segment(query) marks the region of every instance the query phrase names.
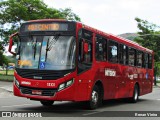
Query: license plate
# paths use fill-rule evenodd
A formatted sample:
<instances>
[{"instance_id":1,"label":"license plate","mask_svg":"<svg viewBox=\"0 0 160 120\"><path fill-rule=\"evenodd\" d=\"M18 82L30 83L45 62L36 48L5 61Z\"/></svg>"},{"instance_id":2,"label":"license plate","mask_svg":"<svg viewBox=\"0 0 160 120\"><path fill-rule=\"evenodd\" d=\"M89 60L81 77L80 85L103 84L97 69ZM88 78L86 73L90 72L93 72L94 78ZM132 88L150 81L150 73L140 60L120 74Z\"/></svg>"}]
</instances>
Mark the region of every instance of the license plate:
<instances>
[{"instance_id":1,"label":"license plate","mask_svg":"<svg viewBox=\"0 0 160 120\"><path fill-rule=\"evenodd\" d=\"M32 94L35 95L42 95L42 91L40 90L32 90Z\"/></svg>"}]
</instances>

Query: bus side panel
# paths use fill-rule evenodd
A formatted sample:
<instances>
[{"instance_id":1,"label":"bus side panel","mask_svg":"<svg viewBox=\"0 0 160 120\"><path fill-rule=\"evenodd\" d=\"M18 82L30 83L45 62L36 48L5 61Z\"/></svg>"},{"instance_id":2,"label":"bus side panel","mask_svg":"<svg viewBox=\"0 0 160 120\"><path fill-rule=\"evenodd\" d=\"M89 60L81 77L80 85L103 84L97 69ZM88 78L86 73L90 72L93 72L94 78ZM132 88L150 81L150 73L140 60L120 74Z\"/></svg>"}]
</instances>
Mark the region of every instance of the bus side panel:
<instances>
[{"instance_id":1,"label":"bus side panel","mask_svg":"<svg viewBox=\"0 0 160 120\"><path fill-rule=\"evenodd\" d=\"M76 79L77 80L77 84L76 88L75 97L76 101L86 101L90 100L90 97L94 82L94 75L96 74L95 71L94 72L91 68L90 70L88 70L84 72L79 74Z\"/></svg>"}]
</instances>

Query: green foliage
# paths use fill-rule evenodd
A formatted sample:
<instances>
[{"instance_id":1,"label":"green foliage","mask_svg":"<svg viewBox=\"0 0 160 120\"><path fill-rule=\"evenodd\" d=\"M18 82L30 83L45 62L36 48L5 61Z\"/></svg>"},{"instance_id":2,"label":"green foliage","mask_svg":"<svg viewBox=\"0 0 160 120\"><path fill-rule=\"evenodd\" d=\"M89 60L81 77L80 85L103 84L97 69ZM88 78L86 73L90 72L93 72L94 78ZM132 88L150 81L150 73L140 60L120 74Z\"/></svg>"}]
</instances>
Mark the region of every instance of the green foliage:
<instances>
[{"instance_id":1,"label":"green foliage","mask_svg":"<svg viewBox=\"0 0 160 120\"><path fill-rule=\"evenodd\" d=\"M74 13L73 13L71 9L67 8L58 10L53 8L49 8L42 0L6 0L2 2L0 2L0 25L1 27L0 31L1 39L2 37L3 41L4 42L0 41L0 50L4 50L3 46L7 45L8 41L8 37L19 29L21 23L25 21L39 19L60 19L75 20L80 21L80 18ZM6 26L8 27L5 27Z\"/></svg>"},{"instance_id":2,"label":"green foliage","mask_svg":"<svg viewBox=\"0 0 160 120\"><path fill-rule=\"evenodd\" d=\"M1 51L0 52L0 66L7 65L8 65L9 60L5 57Z\"/></svg>"},{"instance_id":3,"label":"green foliage","mask_svg":"<svg viewBox=\"0 0 160 120\"><path fill-rule=\"evenodd\" d=\"M160 27L154 24L150 23L149 22L145 20L141 20L140 18L135 18L136 22L137 20L138 26L136 27L138 27L140 31L137 33L141 36L135 38L134 41L138 42L140 44L145 47L150 49L154 51L154 54L155 62L159 62L160 60L160 39L159 41L160 37Z\"/></svg>"},{"instance_id":4,"label":"green foliage","mask_svg":"<svg viewBox=\"0 0 160 120\"><path fill-rule=\"evenodd\" d=\"M16 61L16 60L15 56L6 56L5 56L7 60L8 58L8 62L11 63L15 63Z\"/></svg>"},{"instance_id":5,"label":"green foliage","mask_svg":"<svg viewBox=\"0 0 160 120\"><path fill-rule=\"evenodd\" d=\"M155 59L154 70L155 76L160 75L160 27L154 24L150 23L149 22L145 20L141 20L140 18L135 18L136 22L137 20L138 26L136 27L138 27L140 31L137 33L141 36L135 38L134 41L138 42L140 44L145 47L150 49L154 51L154 61Z\"/></svg>"}]
</instances>

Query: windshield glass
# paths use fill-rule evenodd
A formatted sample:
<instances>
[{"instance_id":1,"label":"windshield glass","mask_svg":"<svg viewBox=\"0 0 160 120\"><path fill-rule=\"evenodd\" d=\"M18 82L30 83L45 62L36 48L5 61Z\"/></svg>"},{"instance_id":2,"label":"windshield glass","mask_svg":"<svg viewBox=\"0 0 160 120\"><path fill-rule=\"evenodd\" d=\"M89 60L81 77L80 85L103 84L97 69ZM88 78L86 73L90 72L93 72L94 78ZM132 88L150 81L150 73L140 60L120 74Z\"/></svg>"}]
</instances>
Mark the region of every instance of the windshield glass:
<instances>
[{"instance_id":1,"label":"windshield glass","mask_svg":"<svg viewBox=\"0 0 160 120\"><path fill-rule=\"evenodd\" d=\"M72 36L31 36L29 37L21 37L19 50L17 59L17 68L31 69L50 70L63 70L74 69L75 67L75 60L76 46L76 42L74 37Z\"/></svg>"}]
</instances>

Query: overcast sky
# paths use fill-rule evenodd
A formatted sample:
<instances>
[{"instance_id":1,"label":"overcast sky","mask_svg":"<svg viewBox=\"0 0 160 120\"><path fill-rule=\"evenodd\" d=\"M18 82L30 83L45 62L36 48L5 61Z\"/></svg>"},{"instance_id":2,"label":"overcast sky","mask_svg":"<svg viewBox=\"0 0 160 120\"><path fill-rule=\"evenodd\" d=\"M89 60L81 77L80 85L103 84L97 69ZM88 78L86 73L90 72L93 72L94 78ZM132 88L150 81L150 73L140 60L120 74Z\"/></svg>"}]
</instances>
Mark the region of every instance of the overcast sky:
<instances>
[{"instance_id":1,"label":"overcast sky","mask_svg":"<svg viewBox=\"0 0 160 120\"><path fill-rule=\"evenodd\" d=\"M102 31L114 34L118 34L132 32L137 32L138 30L136 21L134 20L136 16L142 19L143 19L155 24L160 25L160 0L43 0L49 7L58 8L56 9L63 8L71 8L75 14L76 13L80 18L83 23L95 28L102 30Z\"/></svg>"}]
</instances>

